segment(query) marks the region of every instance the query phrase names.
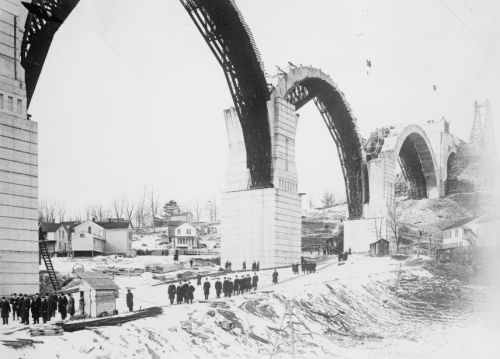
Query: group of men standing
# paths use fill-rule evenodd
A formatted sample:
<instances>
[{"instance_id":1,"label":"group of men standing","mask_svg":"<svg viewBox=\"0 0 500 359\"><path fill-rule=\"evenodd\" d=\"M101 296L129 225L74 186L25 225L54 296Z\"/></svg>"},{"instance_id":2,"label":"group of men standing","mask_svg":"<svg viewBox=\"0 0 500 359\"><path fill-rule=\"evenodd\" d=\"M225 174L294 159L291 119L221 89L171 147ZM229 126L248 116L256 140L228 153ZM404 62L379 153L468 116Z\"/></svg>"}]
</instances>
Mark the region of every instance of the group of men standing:
<instances>
[{"instance_id":1,"label":"group of men standing","mask_svg":"<svg viewBox=\"0 0 500 359\"><path fill-rule=\"evenodd\" d=\"M239 277L237 275L233 281L230 277L224 277L223 283L218 277L213 285L216 293L216 298L220 298L221 293L223 293L225 297L231 297L231 295L238 295L245 292L248 292L252 289L257 289L258 282L259 278L255 272L252 278L249 274ZM171 304L177 303L178 304L184 303L193 304L195 288L190 282L180 282L177 286L173 283L168 286L168 296ZM207 277L203 285L203 292L205 300L208 300L212 286L212 285ZM201 285L201 280L197 280L198 285Z\"/></svg>"},{"instance_id":2,"label":"group of men standing","mask_svg":"<svg viewBox=\"0 0 500 359\"><path fill-rule=\"evenodd\" d=\"M56 311L60 312L62 320L66 319L67 315L73 316L75 313L75 307L74 298L70 295L65 295L59 294L59 296L55 294L49 295L48 294L40 295L38 293L33 296L29 296L25 294L17 295L15 292L8 301L4 296L0 304L1 314L4 325L8 324L8 319L11 312L12 314L12 319L20 321L23 324L30 325L30 310L33 321L33 324L40 324L40 317L44 323L49 322L51 318L55 316Z\"/></svg>"},{"instance_id":3,"label":"group of men standing","mask_svg":"<svg viewBox=\"0 0 500 359\"><path fill-rule=\"evenodd\" d=\"M190 282L179 282L176 288L175 284L170 284L168 288L168 293L170 304L173 304L175 299L176 299L177 304L185 303L188 304L193 304L195 288Z\"/></svg>"},{"instance_id":4,"label":"group of men standing","mask_svg":"<svg viewBox=\"0 0 500 359\"><path fill-rule=\"evenodd\" d=\"M308 262L304 261L300 266L302 273L315 273L316 269L316 263L314 262ZM294 274L299 274L299 265L298 263L296 264L292 264L292 270Z\"/></svg>"}]
</instances>

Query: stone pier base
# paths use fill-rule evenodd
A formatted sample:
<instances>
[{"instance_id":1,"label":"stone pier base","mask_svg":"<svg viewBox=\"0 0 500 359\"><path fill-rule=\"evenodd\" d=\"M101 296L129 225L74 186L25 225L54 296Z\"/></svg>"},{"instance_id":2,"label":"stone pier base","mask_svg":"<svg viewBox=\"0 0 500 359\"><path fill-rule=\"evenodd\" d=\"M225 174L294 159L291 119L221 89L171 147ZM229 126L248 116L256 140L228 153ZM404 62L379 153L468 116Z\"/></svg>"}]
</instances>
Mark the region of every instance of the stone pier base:
<instances>
[{"instance_id":1,"label":"stone pier base","mask_svg":"<svg viewBox=\"0 0 500 359\"><path fill-rule=\"evenodd\" d=\"M227 261L231 261L233 270L242 269L242 263L246 261L247 269L251 269L252 261L260 262L260 268L266 268L280 266L299 262L301 254L301 203L300 196L296 193L276 188L267 188L265 189L245 190L225 193L222 200L221 227L222 234L221 253L221 267Z\"/></svg>"}]
</instances>

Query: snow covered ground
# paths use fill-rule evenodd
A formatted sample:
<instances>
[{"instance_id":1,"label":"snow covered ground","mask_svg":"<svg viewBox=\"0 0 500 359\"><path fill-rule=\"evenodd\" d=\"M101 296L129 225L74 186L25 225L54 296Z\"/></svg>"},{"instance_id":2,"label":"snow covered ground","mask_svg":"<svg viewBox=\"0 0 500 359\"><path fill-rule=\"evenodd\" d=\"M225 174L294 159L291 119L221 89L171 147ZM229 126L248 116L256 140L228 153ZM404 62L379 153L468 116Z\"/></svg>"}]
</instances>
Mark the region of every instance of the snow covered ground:
<instances>
[{"instance_id":1,"label":"snow covered ground","mask_svg":"<svg viewBox=\"0 0 500 359\"><path fill-rule=\"evenodd\" d=\"M481 310L481 305L470 306L469 298L460 283L443 281L421 266L389 258L374 258L353 254L346 264L339 266L334 258L318 266L318 273L294 275L290 269L280 269L279 285L271 284L271 271L259 271L259 291L230 298L215 299L213 290L209 302L200 302L202 295L201 287L196 287L195 304L167 305L167 285L151 286L156 282L148 272L136 277L115 276L115 280L122 290L118 303L120 312L125 310L124 287L133 287L136 309L140 306L164 305L164 313L159 317L142 319L119 326L69 333L56 337L36 337L45 343L22 349L11 349L0 345L0 358L164 358L174 356L180 358L250 358L261 357L286 358L290 357L305 358L346 357L373 358L429 357L442 358L500 357L500 350L490 345L498 336L499 317L492 317L490 312ZM29 337L25 330L8 335L0 335L0 339ZM138 257L133 259L124 259L123 265L129 265L136 260L145 262L159 258ZM70 265L62 260L55 263L56 270L69 269ZM235 323L235 328L224 330L219 323L225 321ZM466 303L457 312L455 307L462 302ZM487 320L481 317L488 313Z\"/></svg>"}]
</instances>

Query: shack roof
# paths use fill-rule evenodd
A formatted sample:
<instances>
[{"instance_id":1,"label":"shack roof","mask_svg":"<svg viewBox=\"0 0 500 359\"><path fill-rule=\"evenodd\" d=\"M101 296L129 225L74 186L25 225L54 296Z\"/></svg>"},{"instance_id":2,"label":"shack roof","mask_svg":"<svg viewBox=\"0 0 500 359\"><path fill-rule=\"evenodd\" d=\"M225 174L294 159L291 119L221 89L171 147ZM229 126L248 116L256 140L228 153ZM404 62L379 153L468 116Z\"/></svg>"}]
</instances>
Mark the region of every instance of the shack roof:
<instances>
[{"instance_id":1,"label":"shack roof","mask_svg":"<svg viewBox=\"0 0 500 359\"><path fill-rule=\"evenodd\" d=\"M113 282L109 276L100 272L84 271L86 272L76 272L76 277L67 284L60 292L73 292L78 291L77 289L81 284L85 284L89 285L92 289L97 290L119 290L119 287Z\"/></svg>"}]
</instances>

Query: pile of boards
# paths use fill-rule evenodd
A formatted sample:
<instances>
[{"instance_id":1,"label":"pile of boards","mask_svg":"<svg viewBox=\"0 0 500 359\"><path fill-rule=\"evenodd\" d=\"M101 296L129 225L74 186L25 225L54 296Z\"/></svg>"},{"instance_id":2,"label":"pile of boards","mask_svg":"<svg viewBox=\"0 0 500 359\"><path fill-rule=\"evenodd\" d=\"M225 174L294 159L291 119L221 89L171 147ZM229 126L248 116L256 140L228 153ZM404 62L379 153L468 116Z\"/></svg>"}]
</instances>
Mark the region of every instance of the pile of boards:
<instances>
[{"instance_id":1,"label":"pile of boards","mask_svg":"<svg viewBox=\"0 0 500 359\"><path fill-rule=\"evenodd\" d=\"M40 325L38 326L34 326L30 327L29 331L31 336L45 336L62 335L63 333L63 328L59 326L53 325Z\"/></svg>"},{"instance_id":2,"label":"pile of boards","mask_svg":"<svg viewBox=\"0 0 500 359\"><path fill-rule=\"evenodd\" d=\"M20 339L18 338L14 340L0 340L1 341L3 345L11 347L16 349L18 348L22 348L26 346L31 346L35 343L43 343L43 341L38 341L31 339Z\"/></svg>"}]
</instances>

